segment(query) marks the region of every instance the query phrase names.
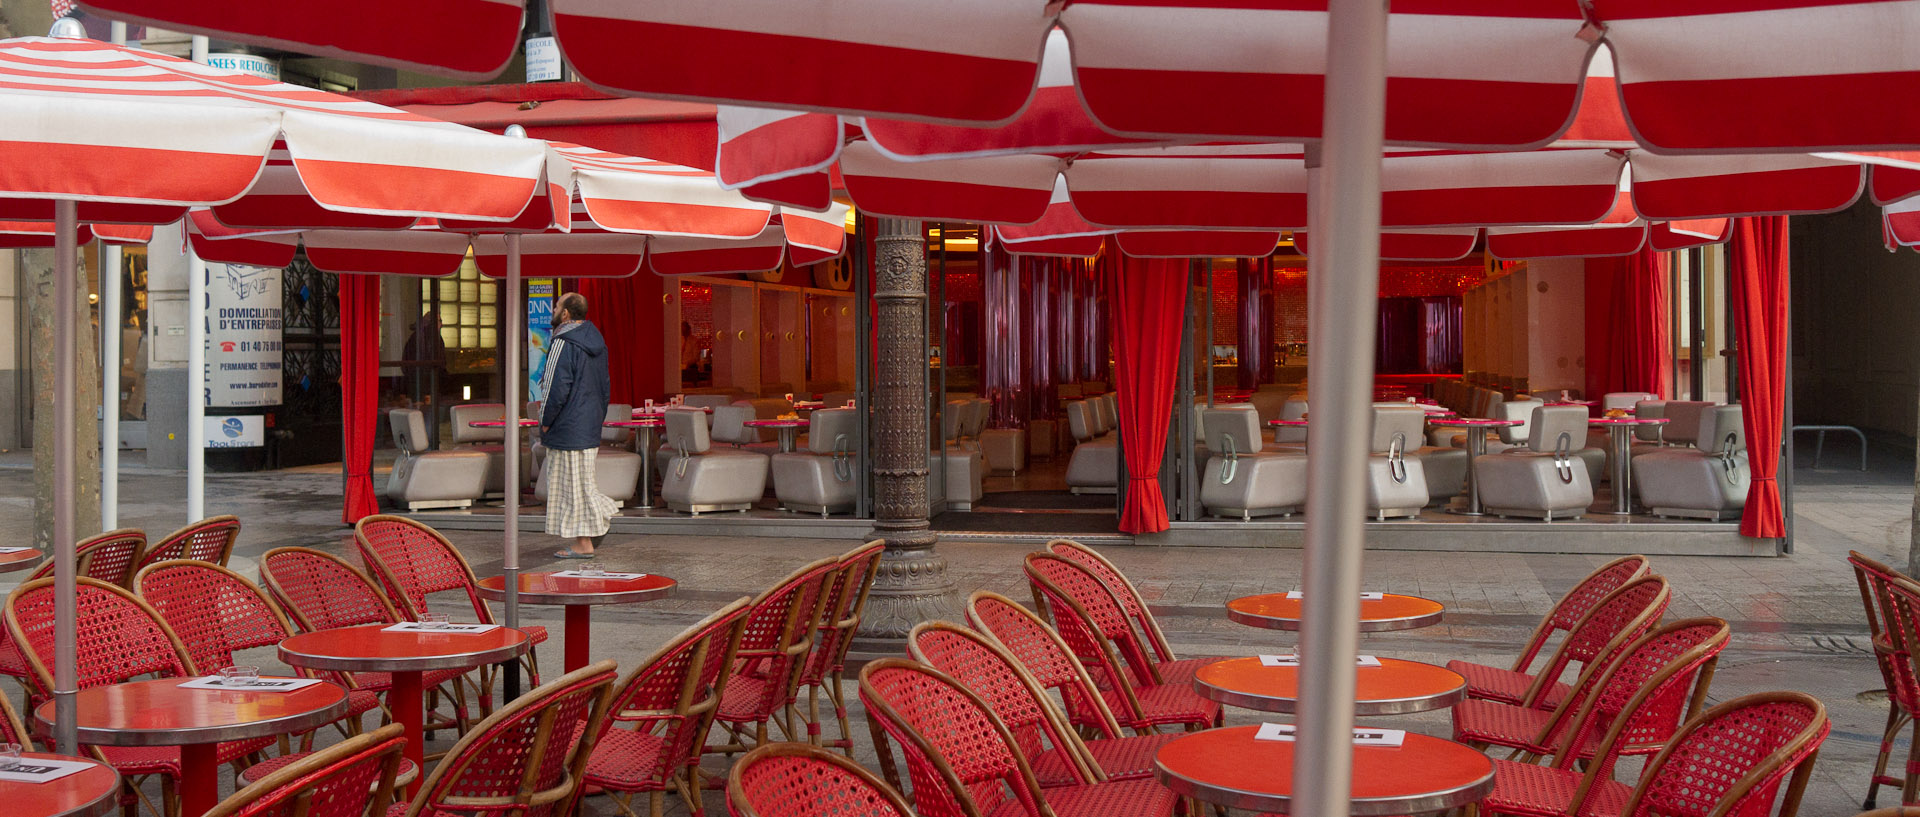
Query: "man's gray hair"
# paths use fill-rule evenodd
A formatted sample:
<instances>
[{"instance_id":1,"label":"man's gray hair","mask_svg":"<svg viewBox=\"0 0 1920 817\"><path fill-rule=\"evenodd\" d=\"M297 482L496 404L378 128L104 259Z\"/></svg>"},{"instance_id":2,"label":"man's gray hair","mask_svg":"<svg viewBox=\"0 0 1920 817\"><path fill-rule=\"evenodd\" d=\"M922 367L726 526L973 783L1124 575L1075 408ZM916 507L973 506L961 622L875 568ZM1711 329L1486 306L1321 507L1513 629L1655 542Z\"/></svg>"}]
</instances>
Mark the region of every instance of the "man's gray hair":
<instances>
[{"instance_id":1,"label":"man's gray hair","mask_svg":"<svg viewBox=\"0 0 1920 817\"><path fill-rule=\"evenodd\" d=\"M588 303L584 296L577 292L569 292L562 295L557 302L556 307L567 311L573 320L584 320L588 314Z\"/></svg>"}]
</instances>

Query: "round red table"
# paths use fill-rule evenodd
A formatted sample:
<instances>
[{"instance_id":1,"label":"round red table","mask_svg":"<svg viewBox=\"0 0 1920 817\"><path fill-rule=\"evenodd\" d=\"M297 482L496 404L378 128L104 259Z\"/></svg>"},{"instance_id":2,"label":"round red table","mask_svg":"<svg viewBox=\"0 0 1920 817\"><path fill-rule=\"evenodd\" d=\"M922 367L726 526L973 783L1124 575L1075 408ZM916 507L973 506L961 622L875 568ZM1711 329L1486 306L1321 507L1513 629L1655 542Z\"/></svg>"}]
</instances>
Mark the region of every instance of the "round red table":
<instances>
[{"instance_id":1,"label":"round red table","mask_svg":"<svg viewBox=\"0 0 1920 817\"><path fill-rule=\"evenodd\" d=\"M638 579L617 579L559 576L552 573L523 573L518 576L518 603L536 605L560 605L565 607L564 667L568 672L585 667L590 661L591 606L643 602L667 597L678 584L669 577L650 574ZM504 576L492 576L476 581L477 592L484 598L499 601L505 598Z\"/></svg>"},{"instance_id":2,"label":"round red table","mask_svg":"<svg viewBox=\"0 0 1920 817\"><path fill-rule=\"evenodd\" d=\"M388 632L384 623L311 631L281 641L278 656L289 665L313 669L358 672L390 672L393 680L386 703L407 737L406 756L418 769L426 769L423 748L423 673L431 670L466 669L513 659L531 650L531 641L520 630L502 627L480 633L440 632ZM409 797L418 789L418 780L408 786Z\"/></svg>"},{"instance_id":3,"label":"round red table","mask_svg":"<svg viewBox=\"0 0 1920 817\"><path fill-rule=\"evenodd\" d=\"M20 757L25 764L40 760L86 763L89 768L43 783L0 781L0 802L7 803L7 813L21 817L101 817L116 807L120 777L110 766L87 758L25 751Z\"/></svg>"},{"instance_id":4,"label":"round red table","mask_svg":"<svg viewBox=\"0 0 1920 817\"><path fill-rule=\"evenodd\" d=\"M1474 418L1433 418L1428 422L1436 427L1465 429L1465 448L1468 457L1467 480L1467 500L1464 506L1449 506L1448 512L1471 516L1484 515L1478 494L1476 460L1487 451L1484 430L1492 428L1503 428L1519 426L1523 421Z\"/></svg>"},{"instance_id":5,"label":"round red table","mask_svg":"<svg viewBox=\"0 0 1920 817\"><path fill-rule=\"evenodd\" d=\"M1422 628L1439 622L1444 610L1443 604L1419 597L1387 593L1379 600L1361 600L1359 630L1363 632L1378 632ZM1234 622L1259 628L1285 630L1300 630L1303 600L1287 598L1287 593L1273 593L1236 598L1227 603L1228 617Z\"/></svg>"},{"instance_id":6,"label":"round red table","mask_svg":"<svg viewBox=\"0 0 1920 817\"><path fill-rule=\"evenodd\" d=\"M742 425L749 428L767 428L774 429L778 436L778 451L782 453L795 451L798 430L808 427L810 421L802 419L760 419L744 421Z\"/></svg>"},{"instance_id":7,"label":"round red table","mask_svg":"<svg viewBox=\"0 0 1920 817\"><path fill-rule=\"evenodd\" d=\"M1628 515L1632 514L1631 449L1633 431L1639 426L1650 426L1664 425L1670 421L1666 418L1642 418L1629 416L1614 418L1604 417L1590 418L1589 425L1605 428L1609 435L1610 458L1612 463L1611 482L1614 501L1612 511L1605 512L1614 515Z\"/></svg>"},{"instance_id":8,"label":"round red table","mask_svg":"<svg viewBox=\"0 0 1920 817\"><path fill-rule=\"evenodd\" d=\"M1493 761L1481 752L1450 740L1409 733L1400 747L1354 746L1350 810L1355 817L1439 812L1480 801L1492 790L1494 775ZM1177 794L1230 807L1264 812L1287 813L1290 807L1295 742L1256 740L1257 725L1213 729L1184 735L1160 747L1155 758L1155 778Z\"/></svg>"},{"instance_id":9,"label":"round red table","mask_svg":"<svg viewBox=\"0 0 1920 817\"><path fill-rule=\"evenodd\" d=\"M473 421L469 422L469 427L484 428L504 428L506 424L504 420L486 420L482 421ZM538 426L540 421L535 419L523 418L518 421L519 427L531 427Z\"/></svg>"},{"instance_id":10,"label":"round red table","mask_svg":"<svg viewBox=\"0 0 1920 817\"><path fill-rule=\"evenodd\" d=\"M181 774L179 793L184 817L199 817L219 802L218 743L307 732L347 715L347 690L327 680L288 692L271 691L183 689L186 678L162 678L83 689L76 694L76 731L79 744L106 746L180 746ZM54 702L48 701L35 710L35 717L50 731L54 725Z\"/></svg>"},{"instance_id":11,"label":"round red table","mask_svg":"<svg viewBox=\"0 0 1920 817\"><path fill-rule=\"evenodd\" d=\"M29 569L36 566L43 555L41 551L32 548L28 548L23 550L9 553L0 553L0 573Z\"/></svg>"},{"instance_id":12,"label":"round red table","mask_svg":"<svg viewBox=\"0 0 1920 817\"><path fill-rule=\"evenodd\" d=\"M1381 667L1357 667L1355 713L1362 716L1407 714L1451 707L1467 697L1465 677L1439 666L1397 659L1380 658ZM1266 667L1257 656L1219 661L1202 667L1194 673L1194 687L1201 696L1227 705L1269 712L1295 713L1298 696L1298 667Z\"/></svg>"}]
</instances>

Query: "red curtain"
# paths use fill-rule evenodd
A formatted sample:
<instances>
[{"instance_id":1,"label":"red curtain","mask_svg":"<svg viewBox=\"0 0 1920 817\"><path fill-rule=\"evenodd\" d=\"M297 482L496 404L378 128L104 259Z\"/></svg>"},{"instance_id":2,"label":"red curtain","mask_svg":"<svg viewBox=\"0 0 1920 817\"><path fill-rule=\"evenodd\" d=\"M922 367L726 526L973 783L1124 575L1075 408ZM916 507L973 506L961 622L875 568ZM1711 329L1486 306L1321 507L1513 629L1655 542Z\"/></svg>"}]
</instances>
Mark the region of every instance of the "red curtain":
<instances>
[{"instance_id":1,"label":"red curtain","mask_svg":"<svg viewBox=\"0 0 1920 817\"><path fill-rule=\"evenodd\" d=\"M639 295L636 276L615 279L589 278L575 279L577 291L587 299L589 320L597 327L607 342L611 385L609 402L633 405L656 394L658 387L649 388L641 381L642 354L660 355L658 338L644 342L639 336L640 328L636 310Z\"/></svg>"},{"instance_id":2,"label":"red curtain","mask_svg":"<svg viewBox=\"0 0 1920 817\"><path fill-rule=\"evenodd\" d=\"M1669 389L1672 361L1668 268L1665 255L1646 248L1631 256L1589 259L1586 263L1586 327L1587 393L1595 399L1608 392L1644 392L1665 395Z\"/></svg>"},{"instance_id":3,"label":"red curtain","mask_svg":"<svg viewBox=\"0 0 1920 817\"><path fill-rule=\"evenodd\" d=\"M341 339L341 368L344 493L343 522L350 525L378 512L378 502L371 477L375 432L378 416L378 392L380 276L347 274L338 276L338 310Z\"/></svg>"},{"instance_id":4,"label":"red curtain","mask_svg":"<svg viewBox=\"0 0 1920 817\"><path fill-rule=\"evenodd\" d=\"M1169 529L1159 478L1175 389L1187 279L1185 259L1119 259L1110 245L1106 266L1109 271L1108 287L1116 359L1115 384L1128 477L1120 531L1131 534L1152 533Z\"/></svg>"},{"instance_id":5,"label":"red curtain","mask_svg":"<svg viewBox=\"0 0 1920 817\"><path fill-rule=\"evenodd\" d=\"M1742 404L1751 484L1740 527L1742 535L1759 538L1779 538L1785 535L1781 498L1776 480L1782 435L1787 314L1789 296L1788 223L1784 215L1736 219L1730 249L1740 399Z\"/></svg>"}]
</instances>

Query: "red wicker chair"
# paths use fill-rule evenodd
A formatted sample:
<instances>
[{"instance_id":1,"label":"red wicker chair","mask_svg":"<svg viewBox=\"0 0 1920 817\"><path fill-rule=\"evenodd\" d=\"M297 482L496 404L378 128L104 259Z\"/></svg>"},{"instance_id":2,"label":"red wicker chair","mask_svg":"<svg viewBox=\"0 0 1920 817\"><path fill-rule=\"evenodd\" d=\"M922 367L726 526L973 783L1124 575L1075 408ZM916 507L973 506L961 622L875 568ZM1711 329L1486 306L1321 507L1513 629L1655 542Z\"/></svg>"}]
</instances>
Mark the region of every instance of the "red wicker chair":
<instances>
[{"instance_id":1,"label":"red wicker chair","mask_svg":"<svg viewBox=\"0 0 1920 817\"><path fill-rule=\"evenodd\" d=\"M1920 766L1920 741L1910 741L1905 775L1888 776L1887 769L1894 744L1903 729L1913 722L1913 714L1920 709L1920 678L1916 678L1911 654L1898 648L1896 644L1911 644L1915 637L1909 634L1896 638L1888 586L1901 574L1886 565L1856 552L1849 552L1849 560L1854 568L1865 611L1875 657L1889 696L1890 708L1863 808L1875 808L1879 786L1892 785L1906 791ZM1905 624L1909 630L1916 622L1909 620Z\"/></svg>"},{"instance_id":2,"label":"red wicker chair","mask_svg":"<svg viewBox=\"0 0 1920 817\"><path fill-rule=\"evenodd\" d=\"M224 566L228 563L242 526L237 516L223 515L200 520L171 533L143 553L133 572L150 564L177 559L193 559L211 562Z\"/></svg>"},{"instance_id":3,"label":"red wicker chair","mask_svg":"<svg viewBox=\"0 0 1920 817\"><path fill-rule=\"evenodd\" d=\"M1111 739L1123 736L1122 724L1085 669L1073 656L1058 634L1029 610L1011 599L989 591L977 591L969 597L967 612L969 624L1012 655L1041 689L1056 692L1065 703L1070 722L1084 732ZM1127 727L1143 730L1148 728L1145 723L1131 722Z\"/></svg>"},{"instance_id":4,"label":"red wicker chair","mask_svg":"<svg viewBox=\"0 0 1920 817\"><path fill-rule=\"evenodd\" d=\"M284 547L267 551L260 560L260 577L269 594L301 632L373 624L397 624L401 618L363 573L339 558L317 550L298 547ZM433 693L426 710L434 720L427 728L453 728L464 734L468 721L462 670L441 670L424 673L423 684ZM381 672L336 673L350 687L381 694L392 687L392 674ZM434 714L443 693L452 704L455 713L450 717Z\"/></svg>"},{"instance_id":5,"label":"red wicker chair","mask_svg":"<svg viewBox=\"0 0 1920 817\"><path fill-rule=\"evenodd\" d=\"M462 555L444 536L423 523L404 517L384 514L365 517L355 527L355 542L368 575L375 578L396 610L406 619L416 621L429 611L427 596L438 592L459 591L466 593L477 621L489 624L496 623L490 608L477 591L475 575ZM491 666L480 670L481 685L475 690L483 713L491 708ZM536 646L549 638L546 628L534 624L519 627ZM521 660L534 684L540 683L536 651L529 651Z\"/></svg>"},{"instance_id":6,"label":"red wicker chair","mask_svg":"<svg viewBox=\"0 0 1920 817\"><path fill-rule=\"evenodd\" d=\"M79 578L76 587L77 690L124 682L145 676L192 677L199 672L173 632L155 610L123 588L93 579ZM40 579L20 585L7 597L6 627L30 664L35 688L42 696L54 686L50 665L54 657L55 597L52 579ZM141 779L156 774L163 776L163 800L174 803L174 784L182 772L179 746L147 747L90 747L95 756L114 767L125 779L121 801L128 808L141 796L138 789ZM220 763L243 767L257 759L260 751L275 742L272 738L219 743L216 754Z\"/></svg>"},{"instance_id":7,"label":"red wicker chair","mask_svg":"<svg viewBox=\"0 0 1920 817\"><path fill-rule=\"evenodd\" d=\"M1575 693L1551 712L1482 700L1468 700L1453 708L1454 740L1482 746L1500 746L1518 750L1527 763L1552 755L1554 768L1571 768L1575 761L1599 763L1601 776L1609 776L1618 756L1655 755L1682 724L1702 709L1718 656L1731 635L1727 622L1717 618L1697 618L1667 624L1628 644L1618 641L1583 673Z\"/></svg>"},{"instance_id":8,"label":"red wicker chair","mask_svg":"<svg viewBox=\"0 0 1920 817\"><path fill-rule=\"evenodd\" d=\"M295 633L290 623L260 589L233 571L210 562L182 559L156 563L143 568L134 579L138 596L152 606L177 636L196 666L207 672L234 664L235 651L274 646ZM349 708L347 716L333 725L344 738L361 733L361 715L382 708L375 692L353 688L350 681L337 673L324 673L326 677L349 688ZM252 765L240 774L243 782L254 782L298 758L284 750L281 757ZM302 736L302 750L311 750L312 732ZM410 762L403 771L413 772Z\"/></svg>"},{"instance_id":9,"label":"red wicker chair","mask_svg":"<svg viewBox=\"0 0 1920 817\"><path fill-rule=\"evenodd\" d=\"M1062 640L1089 670L1120 722L1134 728L1176 725L1198 730L1221 725L1222 708L1219 703L1200 697L1190 683L1160 683L1151 663L1133 663L1130 668L1111 638L1118 634L1131 634L1131 627L1117 600L1091 572L1077 563L1051 554L1035 553L1026 557L1026 572L1036 594L1042 595L1054 613L1056 629Z\"/></svg>"},{"instance_id":10,"label":"red wicker chair","mask_svg":"<svg viewBox=\"0 0 1920 817\"><path fill-rule=\"evenodd\" d=\"M1013 736L982 699L949 676L923 664L902 659L883 659L868 663L860 673L860 697L866 708L877 751L890 754L889 738L899 744L909 772L915 804L921 817L975 817L1021 815L1028 817L1088 817L1118 814L1142 817L1170 817L1177 802L1171 791L1152 780L1096 782L1042 789Z\"/></svg>"},{"instance_id":11,"label":"red wicker chair","mask_svg":"<svg viewBox=\"0 0 1920 817\"><path fill-rule=\"evenodd\" d=\"M1889 570L1872 576L1873 586L1884 617L1882 634L1887 643L1875 645L1876 656L1894 682L1887 688L1896 708L1903 708L1907 703L1900 700L1911 694L1913 680L1920 672L1915 663L1916 656L1920 656L1920 585L1903 575ZM1884 748L1882 759L1877 762L1871 792L1881 784L1897 784L1901 786L1901 805L1920 805L1920 764L1914 761L1920 750L1910 746L1906 774L1900 778L1885 775L1884 757L1888 750ZM1920 743L1920 721L1910 720L1916 745Z\"/></svg>"},{"instance_id":12,"label":"red wicker chair","mask_svg":"<svg viewBox=\"0 0 1920 817\"><path fill-rule=\"evenodd\" d=\"M592 737L599 733L617 677L615 662L603 660L553 680L504 705L472 729L435 766L403 813L405 817L478 813L514 817L564 817L573 813L584 788L581 783L593 742ZM388 813L401 813L397 807Z\"/></svg>"},{"instance_id":13,"label":"red wicker chair","mask_svg":"<svg viewBox=\"0 0 1920 817\"><path fill-rule=\"evenodd\" d=\"M94 536L80 542L75 546L76 576L96 579L129 588L133 569L145 546L145 534L137 529L119 529ZM4 629L0 627L0 674L15 678L23 687L27 687L30 674L25 658L13 644ZM27 581L51 577L55 563L50 558L31 573Z\"/></svg>"},{"instance_id":14,"label":"red wicker chair","mask_svg":"<svg viewBox=\"0 0 1920 817\"><path fill-rule=\"evenodd\" d=\"M1123 634L1117 631L1109 636L1120 647L1123 654L1140 666L1150 666L1163 683L1191 684L1193 673L1202 666L1221 660L1227 656L1200 656L1182 659L1175 654L1140 592L1111 561L1086 545L1068 539L1057 539L1048 543L1048 552L1080 565L1093 575L1107 588L1132 624ZM1050 612L1040 605L1044 602L1036 592L1036 608L1046 618Z\"/></svg>"},{"instance_id":15,"label":"red wicker chair","mask_svg":"<svg viewBox=\"0 0 1920 817\"><path fill-rule=\"evenodd\" d=\"M793 715L805 722L809 742L841 749L851 756L853 745L842 683L847 654L863 616L865 604L884 549L883 541L875 540L841 555L824 588L825 594L813 643L799 677L797 686L807 692L808 704L806 713L799 712L797 695L793 707ZM839 739L823 743L819 708L820 696L824 692L833 708L839 727Z\"/></svg>"},{"instance_id":16,"label":"red wicker chair","mask_svg":"<svg viewBox=\"0 0 1920 817\"><path fill-rule=\"evenodd\" d=\"M1575 815L1618 815L1624 817L1718 817L1725 814L1752 817L1773 814L1778 800L1778 817L1794 817L1819 748L1830 728L1823 704L1810 696L1795 692L1772 692L1745 696L1714 707L1686 725L1649 764L1634 787L1603 777L1597 765L1583 773L1495 759L1495 789L1480 805L1481 813L1545 817L1571 817ZM1788 783L1783 797L1779 784Z\"/></svg>"},{"instance_id":17,"label":"red wicker chair","mask_svg":"<svg viewBox=\"0 0 1920 817\"><path fill-rule=\"evenodd\" d=\"M1533 674L1455 660L1448 662L1447 668L1467 678L1469 697L1550 710L1565 700L1573 688L1559 680L1570 665L1577 664L1584 667L1594 662L1606 646L1624 633L1628 641L1637 638L1659 622L1670 600L1670 592L1666 579L1656 576L1645 576L1624 585L1606 597L1576 624L1540 672Z\"/></svg>"},{"instance_id":18,"label":"red wicker chair","mask_svg":"<svg viewBox=\"0 0 1920 817\"><path fill-rule=\"evenodd\" d=\"M727 682L723 689L716 719L730 740L725 744L707 744L705 753L735 754L769 741L769 724L777 721L786 740L800 739L791 717L793 704L797 699L799 677L812 646L827 583L838 568L838 560L828 557L803 566L755 599L747 617Z\"/></svg>"},{"instance_id":19,"label":"red wicker chair","mask_svg":"<svg viewBox=\"0 0 1920 817\"><path fill-rule=\"evenodd\" d=\"M1066 717L1014 657L989 637L948 622L925 622L914 628L908 646L914 658L954 677L983 698L1009 730L1043 788L1109 780L1148 779L1153 776L1153 759L1159 748L1179 735L1154 735L1086 741L1073 731Z\"/></svg>"},{"instance_id":20,"label":"red wicker chair","mask_svg":"<svg viewBox=\"0 0 1920 817\"><path fill-rule=\"evenodd\" d=\"M206 817L355 817L386 814L396 785L405 742L400 725L389 725L367 734L354 736L321 751L304 756L231 795L207 813Z\"/></svg>"},{"instance_id":21,"label":"red wicker chair","mask_svg":"<svg viewBox=\"0 0 1920 817\"><path fill-rule=\"evenodd\" d=\"M733 765L728 777L727 802L731 817L916 817L899 793L864 768L847 759L812 745L793 743L774 743L754 750Z\"/></svg>"},{"instance_id":22,"label":"red wicker chair","mask_svg":"<svg viewBox=\"0 0 1920 817\"><path fill-rule=\"evenodd\" d=\"M742 597L679 634L624 678L614 694L609 716L603 722L585 771L585 782L609 793L622 813L632 817L631 796L648 792L651 817L663 817L666 790L675 790L696 817L704 813L698 763L704 738L711 727L752 600Z\"/></svg>"}]
</instances>

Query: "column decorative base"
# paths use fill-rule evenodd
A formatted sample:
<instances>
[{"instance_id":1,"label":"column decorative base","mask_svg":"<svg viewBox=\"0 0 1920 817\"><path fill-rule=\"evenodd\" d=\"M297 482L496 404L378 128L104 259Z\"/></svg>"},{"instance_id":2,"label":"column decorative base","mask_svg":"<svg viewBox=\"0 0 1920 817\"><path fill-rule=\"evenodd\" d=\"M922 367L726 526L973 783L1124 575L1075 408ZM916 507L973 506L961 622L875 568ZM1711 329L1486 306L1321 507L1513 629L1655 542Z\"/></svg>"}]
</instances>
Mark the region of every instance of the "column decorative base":
<instances>
[{"instance_id":1,"label":"column decorative base","mask_svg":"<svg viewBox=\"0 0 1920 817\"><path fill-rule=\"evenodd\" d=\"M938 620L964 623L963 603L958 590L948 576L946 560L934 550L934 533L922 528L914 538L922 541L903 541L889 538L887 548L882 556L854 642L855 648L861 652L900 654L913 627L925 621ZM909 531L879 531L880 536Z\"/></svg>"}]
</instances>

